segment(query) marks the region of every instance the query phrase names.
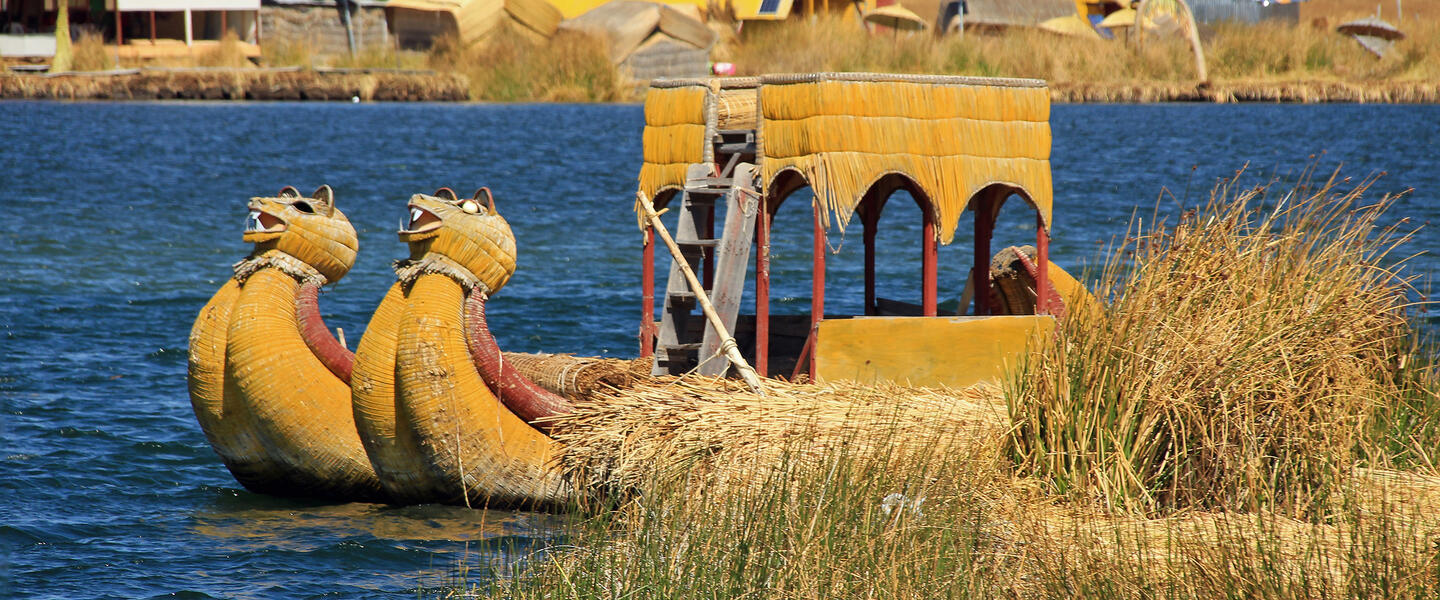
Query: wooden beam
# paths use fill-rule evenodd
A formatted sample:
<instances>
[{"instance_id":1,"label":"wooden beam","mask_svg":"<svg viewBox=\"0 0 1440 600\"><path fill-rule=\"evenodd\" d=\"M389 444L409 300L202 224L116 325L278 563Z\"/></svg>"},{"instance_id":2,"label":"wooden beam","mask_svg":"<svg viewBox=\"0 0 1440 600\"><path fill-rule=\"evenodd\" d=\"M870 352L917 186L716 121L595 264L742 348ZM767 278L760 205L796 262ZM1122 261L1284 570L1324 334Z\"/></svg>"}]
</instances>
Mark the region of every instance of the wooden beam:
<instances>
[{"instance_id":1,"label":"wooden beam","mask_svg":"<svg viewBox=\"0 0 1440 600\"><path fill-rule=\"evenodd\" d=\"M872 205L862 214L864 253L864 289L865 315L877 315L876 284L876 237L878 226L878 203Z\"/></svg>"},{"instance_id":2,"label":"wooden beam","mask_svg":"<svg viewBox=\"0 0 1440 600\"><path fill-rule=\"evenodd\" d=\"M818 197L812 202L813 212L813 247L811 320L812 330L811 337L815 335L814 331L823 319L824 311L826 235L823 223L822 214L823 208ZM816 379L815 362L815 353L812 351L809 357L809 367L812 380Z\"/></svg>"},{"instance_id":3,"label":"wooden beam","mask_svg":"<svg viewBox=\"0 0 1440 600\"><path fill-rule=\"evenodd\" d=\"M655 286L654 249L654 235L653 228L647 227L644 232L644 239L642 251L642 297L641 301L642 317L639 331L640 357L648 357L653 355L655 338L654 311Z\"/></svg>"},{"instance_id":4,"label":"wooden beam","mask_svg":"<svg viewBox=\"0 0 1440 600\"><path fill-rule=\"evenodd\" d=\"M976 316L990 315L990 291L989 268L991 253L991 238L994 226L993 193L985 190L981 196L972 200L971 207L974 217L974 266L970 280L973 284Z\"/></svg>"},{"instance_id":5,"label":"wooden beam","mask_svg":"<svg viewBox=\"0 0 1440 600\"><path fill-rule=\"evenodd\" d=\"M1049 283L1049 234L1043 219L1037 212L1036 221L1037 230L1036 249L1036 314L1051 314L1052 299L1051 294L1052 287Z\"/></svg>"},{"instance_id":6,"label":"wooden beam","mask_svg":"<svg viewBox=\"0 0 1440 600\"><path fill-rule=\"evenodd\" d=\"M149 19L149 29L150 39L153 45L157 42L156 27L156 22L155 11L151 10L148 15Z\"/></svg>"},{"instance_id":7,"label":"wooden beam","mask_svg":"<svg viewBox=\"0 0 1440 600\"><path fill-rule=\"evenodd\" d=\"M930 317L938 316L938 243L936 237L936 228L928 202L922 204L922 297L923 316Z\"/></svg>"},{"instance_id":8,"label":"wooden beam","mask_svg":"<svg viewBox=\"0 0 1440 600\"><path fill-rule=\"evenodd\" d=\"M762 198L760 202L760 208L757 212L756 242L756 250L755 319L755 366L759 373L768 376L769 308L770 287L769 283L770 227L771 218L766 199Z\"/></svg>"}]
</instances>

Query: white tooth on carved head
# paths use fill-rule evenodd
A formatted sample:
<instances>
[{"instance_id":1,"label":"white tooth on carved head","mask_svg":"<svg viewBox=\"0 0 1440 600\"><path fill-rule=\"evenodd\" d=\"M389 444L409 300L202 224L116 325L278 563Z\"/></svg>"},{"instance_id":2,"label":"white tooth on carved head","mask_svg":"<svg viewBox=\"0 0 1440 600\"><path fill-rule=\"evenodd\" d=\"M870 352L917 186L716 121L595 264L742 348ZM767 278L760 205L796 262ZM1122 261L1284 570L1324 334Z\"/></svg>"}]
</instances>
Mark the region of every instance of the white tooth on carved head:
<instances>
[{"instance_id":1,"label":"white tooth on carved head","mask_svg":"<svg viewBox=\"0 0 1440 600\"><path fill-rule=\"evenodd\" d=\"M423 214L422 210L418 208L413 208L411 212L411 223L413 224L419 221Z\"/></svg>"}]
</instances>

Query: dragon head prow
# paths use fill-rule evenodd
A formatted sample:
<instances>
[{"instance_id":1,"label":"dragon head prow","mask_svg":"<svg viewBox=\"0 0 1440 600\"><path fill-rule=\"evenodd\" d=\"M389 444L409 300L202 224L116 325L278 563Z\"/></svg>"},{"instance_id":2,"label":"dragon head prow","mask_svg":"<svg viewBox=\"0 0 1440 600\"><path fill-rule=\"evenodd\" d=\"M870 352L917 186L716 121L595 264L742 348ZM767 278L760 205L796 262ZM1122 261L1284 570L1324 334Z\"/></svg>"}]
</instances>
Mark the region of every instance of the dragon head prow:
<instances>
[{"instance_id":1,"label":"dragon head prow","mask_svg":"<svg viewBox=\"0 0 1440 600\"><path fill-rule=\"evenodd\" d=\"M341 279L355 263L358 246L357 234L347 217L336 207L333 190L327 185L322 185L308 197L303 197L294 187L286 186L276 197L252 197L248 204L249 212L243 237L244 242L255 244L254 257L272 250L280 251L312 267L331 282Z\"/></svg>"},{"instance_id":2,"label":"dragon head prow","mask_svg":"<svg viewBox=\"0 0 1440 600\"><path fill-rule=\"evenodd\" d=\"M433 195L415 194L407 204L408 217L399 232L399 238L410 246L410 259L406 263L445 262L461 267L474 277L474 281L461 281L468 285L480 284L487 293L495 293L508 282L516 267L516 241L507 221L496 212L494 199L489 189L481 187L470 199L461 199L450 188L442 188Z\"/></svg>"}]
</instances>

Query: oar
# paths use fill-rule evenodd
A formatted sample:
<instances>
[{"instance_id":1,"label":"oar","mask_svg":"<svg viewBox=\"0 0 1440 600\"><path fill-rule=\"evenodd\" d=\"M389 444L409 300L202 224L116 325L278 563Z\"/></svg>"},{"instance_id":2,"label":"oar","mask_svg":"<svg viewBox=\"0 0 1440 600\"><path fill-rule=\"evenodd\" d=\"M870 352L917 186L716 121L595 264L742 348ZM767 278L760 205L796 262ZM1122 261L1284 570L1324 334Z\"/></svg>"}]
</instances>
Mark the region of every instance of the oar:
<instances>
[{"instance_id":1,"label":"oar","mask_svg":"<svg viewBox=\"0 0 1440 600\"><path fill-rule=\"evenodd\" d=\"M638 203L644 210L649 221L669 249L676 264L682 271L688 283L710 324L721 338L721 348L727 358L735 367L752 391L763 396L764 392L757 373L742 356L735 341L719 317L703 288L678 246L668 232L649 198L642 192L637 192Z\"/></svg>"}]
</instances>

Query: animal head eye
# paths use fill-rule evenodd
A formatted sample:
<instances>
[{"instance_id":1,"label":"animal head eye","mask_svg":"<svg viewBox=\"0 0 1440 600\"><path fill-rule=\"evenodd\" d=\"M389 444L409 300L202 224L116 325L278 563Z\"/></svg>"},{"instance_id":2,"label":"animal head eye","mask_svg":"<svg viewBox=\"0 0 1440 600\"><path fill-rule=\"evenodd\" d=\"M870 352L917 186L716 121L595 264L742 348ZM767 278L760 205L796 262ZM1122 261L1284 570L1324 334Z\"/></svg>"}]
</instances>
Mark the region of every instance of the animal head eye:
<instances>
[{"instance_id":1,"label":"animal head eye","mask_svg":"<svg viewBox=\"0 0 1440 600\"><path fill-rule=\"evenodd\" d=\"M307 214L315 214L315 209L308 202L302 201L295 201L292 205L297 211Z\"/></svg>"},{"instance_id":2,"label":"animal head eye","mask_svg":"<svg viewBox=\"0 0 1440 600\"><path fill-rule=\"evenodd\" d=\"M466 214L479 214L483 212L483 207L478 202L468 199L460 202L460 207Z\"/></svg>"}]
</instances>

